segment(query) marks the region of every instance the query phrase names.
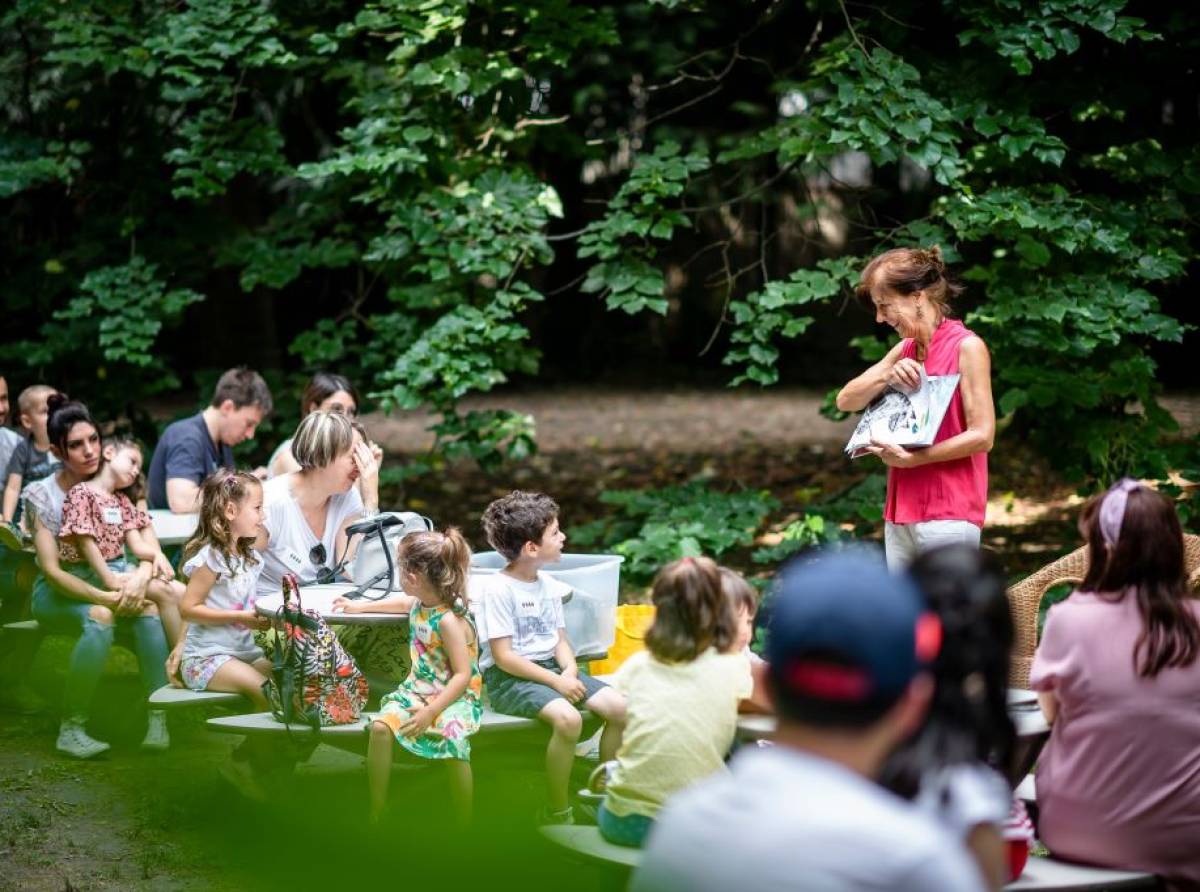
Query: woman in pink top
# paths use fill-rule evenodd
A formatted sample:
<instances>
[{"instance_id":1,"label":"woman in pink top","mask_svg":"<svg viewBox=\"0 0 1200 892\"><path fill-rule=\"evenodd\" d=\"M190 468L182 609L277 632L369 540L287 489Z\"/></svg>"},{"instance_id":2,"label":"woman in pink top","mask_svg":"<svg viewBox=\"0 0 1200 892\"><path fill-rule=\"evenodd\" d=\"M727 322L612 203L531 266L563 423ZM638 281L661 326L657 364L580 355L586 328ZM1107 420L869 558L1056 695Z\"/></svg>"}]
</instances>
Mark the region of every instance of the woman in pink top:
<instances>
[{"instance_id":1,"label":"woman in pink top","mask_svg":"<svg viewBox=\"0 0 1200 892\"><path fill-rule=\"evenodd\" d=\"M838 409L859 412L889 387L909 392L919 386L922 364L927 376L960 373L960 382L932 446L911 451L898 445L874 441L870 450L889 467L885 511L885 545L889 566L897 568L908 564L918 553L940 544L963 543L978 547L986 509L987 487L987 453L992 447L995 424L989 353L982 340L957 320L949 318L949 300L962 292L962 286L950 280L938 246L927 249L911 248L892 249L874 258L863 270L858 288L859 297L874 308L877 323L890 325L902 338L884 358L844 386L837 396Z\"/></svg>"},{"instance_id":2,"label":"woman in pink top","mask_svg":"<svg viewBox=\"0 0 1200 892\"><path fill-rule=\"evenodd\" d=\"M1093 558L1081 589L1050 610L1029 678L1053 730L1037 769L1038 835L1055 856L1109 867L1149 871L1181 888L1200 889L1200 607L1186 588L1181 528L1172 502L1138 483L1125 479L1084 509L1080 524Z\"/></svg>"}]
</instances>

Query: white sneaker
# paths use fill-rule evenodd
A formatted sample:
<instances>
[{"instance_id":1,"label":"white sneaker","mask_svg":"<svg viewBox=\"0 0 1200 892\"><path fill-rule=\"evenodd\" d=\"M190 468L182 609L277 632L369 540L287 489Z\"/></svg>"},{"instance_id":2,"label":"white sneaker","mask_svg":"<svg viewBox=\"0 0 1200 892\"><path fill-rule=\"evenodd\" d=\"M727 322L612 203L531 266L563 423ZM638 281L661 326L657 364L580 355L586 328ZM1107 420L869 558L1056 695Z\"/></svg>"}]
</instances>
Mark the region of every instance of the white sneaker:
<instances>
[{"instance_id":1,"label":"white sneaker","mask_svg":"<svg viewBox=\"0 0 1200 892\"><path fill-rule=\"evenodd\" d=\"M110 749L110 744L91 738L86 732L81 722L73 720L64 720L61 724L56 746L57 750L78 759L89 759L99 755Z\"/></svg>"},{"instance_id":2,"label":"white sneaker","mask_svg":"<svg viewBox=\"0 0 1200 892\"><path fill-rule=\"evenodd\" d=\"M599 761L600 755L600 740L603 728L594 733L592 737L578 743L575 749L576 757L586 759L593 761Z\"/></svg>"},{"instance_id":3,"label":"white sneaker","mask_svg":"<svg viewBox=\"0 0 1200 892\"><path fill-rule=\"evenodd\" d=\"M142 749L160 751L167 750L170 742L165 713L163 710L150 710L148 714L148 726L146 734L141 744Z\"/></svg>"}]
</instances>

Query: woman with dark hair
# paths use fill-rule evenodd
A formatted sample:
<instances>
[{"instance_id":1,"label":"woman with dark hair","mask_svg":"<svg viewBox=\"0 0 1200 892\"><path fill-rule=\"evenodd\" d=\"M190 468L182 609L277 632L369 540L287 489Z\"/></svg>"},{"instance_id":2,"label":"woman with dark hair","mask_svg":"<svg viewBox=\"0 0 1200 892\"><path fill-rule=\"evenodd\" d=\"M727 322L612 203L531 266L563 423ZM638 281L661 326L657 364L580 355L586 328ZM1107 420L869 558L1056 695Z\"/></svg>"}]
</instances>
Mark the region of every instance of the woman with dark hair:
<instances>
[{"instance_id":1,"label":"woman with dark hair","mask_svg":"<svg viewBox=\"0 0 1200 892\"><path fill-rule=\"evenodd\" d=\"M998 889L1009 880L1007 850L1000 831L1012 808L1012 790L997 769L1005 769L1012 760L1015 732L1007 711L1007 682L1014 631L1005 591L1005 577L992 558L967 545L952 545L933 549L916 557L909 570L941 623L941 648L932 666L936 687L924 725L887 760L880 782L905 798L914 799L962 840L975 858L990 889Z\"/></svg>"},{"instance_id":2,"label":"woman with dark hair","mask_svg":"<svg viewBox=\"0 0 1200 892\"><path fill-rule=\"evenodd\" d=\"M876 441L868 449L888 467L885 513L885 548L890 568L906 566L920 552L937 545L961 543L978 547L987 502L987 455L994 441L995 415L992 398L990 357L983 340L950 315L950 300L963 291L947 271L939 248L897 248L873 258L861 273L858 296L874 310L877 322L891 326L902 338L883 359L846 384L837 396L837 408L849 412L862 410L889 387L911 393L920 385L922 367L927 376L962 375L932 446L912 451L895 444Z\"/></svg>"},{"instance_id":3,"label":"woman with dark hair","mask_svg":"<svg viewBox=\"0 0 1200 892\"><path fill-rule=\"evenodd\" d=\"M1200 824L1200 603L1186 588L1182 531L1173 503L1147 487L1126 478L1086 506L1079 524L1090 550L1090 567L1080 589L1050 609L1029 678L1052 730L1050 738L1035 776L1039 809L1038 836L1056 856L1110 867L1151 872L1184 888L1200 888L1200 861L1195 851Z\"/></svg>"},{"instance_id":4,"label":"woman with dark hair","mask_svg":"<svg viewBox=\"0 0 1200 892\"><path fill-rule=\"evenodd\" d=\"M131 632L146 695L166 684L167 643L156 606L145 597L154 566L142 561L136 569L122 577L120 590L110 591L87 563L65 564L60 543L63 509L69 490L96 475L102 463L102 446L98 428L84 405L57 394L50 397L47 429L52 449L62 463L57 473L28 485L22 493L26 513L33 523L35 548L41 572L35 582L32 597L32 614L45 628L79 636L69 662L57 750L78 758L91 758L109 749L110 745L89 736L86 729L92 698L114 639L115 630ZM170 744L163 711L152 710L143 748L164 749Z\"/></svg>"},{"instance_id":5,"label":"woman with dark hair","mask_svg":"<svg viewBox=\"0 0 1200 892\"><path fill-rule=\"evenodd\" d=\"M301 397L301 420L315 411L337 412L353 419L357 417L359 400L357 391L348 379L341 375L318 371L309 381ZM299 470L300 466L292 452L293 438L288 438L277 447L268 462L268 479Z\"/></svg>"}]
</instances>

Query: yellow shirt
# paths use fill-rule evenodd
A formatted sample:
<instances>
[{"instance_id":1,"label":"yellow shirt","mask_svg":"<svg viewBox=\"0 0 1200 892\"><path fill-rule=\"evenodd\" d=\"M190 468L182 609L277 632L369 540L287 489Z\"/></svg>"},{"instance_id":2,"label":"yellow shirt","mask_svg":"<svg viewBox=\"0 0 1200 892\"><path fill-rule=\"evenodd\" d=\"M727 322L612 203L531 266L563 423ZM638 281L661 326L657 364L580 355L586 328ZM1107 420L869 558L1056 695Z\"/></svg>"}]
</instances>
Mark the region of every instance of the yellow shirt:
<instances>
[{"instance_id":1,"label":"yellow shirt","mask_svg":"<svg viewBox=\"0 0 1200 892\"><path fill-rule=\"evenodd\" d=\"M646 651L635 654L620 667L613 683L626 697L627 723L617 758L618 765L608 785L605 807L616 816L638 814L653 818L670 795L715 772L725 770L724 760L733 742L736 731L738 701L751 695L753 685L749 662L743 653L721 654L711 648L689 663L663 663Z\"/></svg>"}]
</instances>

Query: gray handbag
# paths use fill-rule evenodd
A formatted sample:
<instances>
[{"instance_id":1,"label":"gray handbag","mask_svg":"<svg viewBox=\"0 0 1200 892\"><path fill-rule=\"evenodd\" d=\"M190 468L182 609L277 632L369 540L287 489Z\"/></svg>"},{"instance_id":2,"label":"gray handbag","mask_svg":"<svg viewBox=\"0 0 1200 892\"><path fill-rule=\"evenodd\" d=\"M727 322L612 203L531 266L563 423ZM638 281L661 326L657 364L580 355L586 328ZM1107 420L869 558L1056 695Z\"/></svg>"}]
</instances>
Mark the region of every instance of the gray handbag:
<instances>
[{"instance_id":1,"label":"gray handbag","mask_svg":"<svg viewBox=\"0 0 1200 892\"><path fill-rule=\"evenodd\" d=\"M356 589L346 597L379 600L401 589L396 555L399 542L410 533L433 530L433 523L427 518L413 512L383 512L347 527L347 533L363 535L354 559L351 576Z\"/></svg>"}]
</instances>

